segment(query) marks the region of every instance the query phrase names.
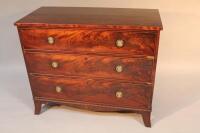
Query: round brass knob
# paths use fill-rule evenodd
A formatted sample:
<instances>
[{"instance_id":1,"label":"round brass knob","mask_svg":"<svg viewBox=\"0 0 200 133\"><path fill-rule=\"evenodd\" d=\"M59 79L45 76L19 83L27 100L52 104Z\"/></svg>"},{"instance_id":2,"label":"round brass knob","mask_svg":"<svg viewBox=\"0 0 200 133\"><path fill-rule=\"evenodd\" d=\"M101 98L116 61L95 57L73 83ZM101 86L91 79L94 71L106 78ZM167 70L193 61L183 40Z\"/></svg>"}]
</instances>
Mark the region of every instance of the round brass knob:
<instances>
[{"instance_id":1,"label":"round brass knob","mask_svg":"<svg viewBox=\"0 0 200 133\"><path fill-rule=\"evenodd\" d=\"M123 67L121 65L117 65L115 69L117 70L115 71L119 73L123 71Z\"/></svg>"},{"instance_id":2,"label":"round brass knob","mask_svg":"<svg viewBox=\"0 0 200 133\"><path fill-rule=\"evenodd\" d=\"M116 94L117 99L118 98L122 98L123 97L123 93L121 91L117 91Z\"/></svg>"},{"instance_id":3,"label":"round brass knob","mask_svg":"<svg viewBox=\"0 0 200 133\"><path fill-rule=\"evenodd\" d=\"M61 91L62 93L62 88L60 86L56 86L56 92L60 93Z\"/></svg>"},{"instance_id":4,"label":"round brass knob","mask_svg":"<svg viewBox=\"0 0 200 133\"><path fill-rule=\"evenodd\" d=\"M119 48L123 47L124 45L124 41L122 40L117 40L116 42L116 46Z\"/></svg>"},{"instance_id":5,"label":"round brass knob","mask_svg":"<svg viewBox=\"0 0 200 133\"><path fill-rule=\"evenodd\" d=\"M51 64L52 67L54 68L58 68L59 65L58 62L53 61Z\"/></svg>"},{"instance_id":6,"label":"round brass knob","mask_svg":"<svg viewBox=\"0 0 200 133\"><path fill-rule=\"evenodd\" d=\"M53 37L48 37L47 39L49 44L54 44L54 42L55 42Z\"/></svg>"}]
</instances>

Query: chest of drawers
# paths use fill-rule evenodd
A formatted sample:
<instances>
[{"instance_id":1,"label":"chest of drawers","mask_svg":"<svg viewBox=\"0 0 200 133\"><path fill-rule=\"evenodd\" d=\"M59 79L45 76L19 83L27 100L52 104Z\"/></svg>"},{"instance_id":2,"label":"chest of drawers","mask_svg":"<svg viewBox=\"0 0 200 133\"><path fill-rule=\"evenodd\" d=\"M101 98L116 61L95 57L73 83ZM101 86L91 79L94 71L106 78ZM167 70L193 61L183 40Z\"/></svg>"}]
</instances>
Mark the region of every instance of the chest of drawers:
<instances>
[{"instance_id":1,"label":"chest of drawers","mask_svg":"<svg viewBox=\"0 0 200 133\"><path fill-rule=\"evenodd\" d=\"M18 29L22 48L35 105L35 115L40 113L42 104L53 103L66 105L96 111L106 111L133 112L141 114L146 127L151 127L150 118L155 76L160 30L162 30L162 26L158 10L154 9L133 9L111 8L51 7L42 7L21 19L15 23Z\"/></svg>"}]
</instances>

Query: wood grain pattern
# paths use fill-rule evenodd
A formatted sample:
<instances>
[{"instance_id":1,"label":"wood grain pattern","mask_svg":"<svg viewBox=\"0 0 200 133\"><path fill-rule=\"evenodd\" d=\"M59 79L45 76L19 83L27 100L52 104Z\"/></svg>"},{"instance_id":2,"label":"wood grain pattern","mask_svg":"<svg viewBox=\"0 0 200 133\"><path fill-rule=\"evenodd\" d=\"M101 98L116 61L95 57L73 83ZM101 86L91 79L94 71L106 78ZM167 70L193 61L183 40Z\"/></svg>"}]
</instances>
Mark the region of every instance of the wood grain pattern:
<instances>
[{"instance_id":1,"label":"wood grain pattern","mask_svg":"<svg viewBox=\"0 0 200 133\"><path fill-rule=\"evenodd\" d=\"M99 28L104 29L102 28L111 29L127 29L150 30L160 30L162 29L162 25L159 13L157 9L139 9L117 8L106 8L72 7L41 7L15 23L18 27L23 28L35 28L33 27L42 28L95 28L95 29Z\"/></svg>"},{"instance_id":2,"label":"wood grain pattern","mask_svg":"<svg viewBox=\"0 0 200 133\"><path fill-rule=\"evenodd\" d=\"M39 101L42 103L40 104L45 104L45 105L50 107L55 106L65 105L71 107L81 109L83 109L91 111L102 112L112 112L129 113L137 113L142 114L142 112L149 112L151 115L151 109L147 109L143 110L145 109L130 108L118 106L117 108L117 106L107 105L100 104L100 105L92 103L91 104L86 102L82 102L65 100L65 102L63 99L57 100L59 99L53 99L38 97L34 97L34 101Z\"/></svg>"},{"instance_id":3,"label":"wood grain pattern","mask_svg":"<svg viewBox=\"0 0 200 133\"><path fill-rule=\"evenodd\" d=\"M158 10L154 9L132 9L110 8L64 7L41 7L35 11L15 23L17 25L23 52L35 105L35 114L39 114L41 111L42 104L60 104L85 109L90 109L96 111L106 111L133 112L141 114L146 127L151 127L151 122L150 118L151 114L153 93L159 44L160 30L162 30L162 24ZM116 47L116 40L124 40L124 46L120 48ZM117 65L121 65L123 69L121 73L117 73L115 69ZM54 44L49 44L47 40L48 37L54 37ZM116 98L116 91L122 91L122 98ZM51 63L55 61L59 64L57 68L52 68ZM63 89L59 94L55 89L57 85Z\"/></svg>"},{"instance_id":4,"label":"wood grain pattern","mask_svg":"<svg viewBox=\"0 0 200 133\"><path fill-rule=\"evenodd\" d=\"M143 84L122 83L104 80L89 79L83 78L72 78L74 77L66 78L51 77L41 76L43 77L35 76L31 76L31 80L33 89L35 94L35 97L42 97L48 99L63 99L64 101L68 100L75 101L80 101L89 103L98 104L126 107L132 108L143 109L150 109L150 98L152 91L152 90L151 86ZM123 94L123 98L117 98L116 96L116 92L120 90ZM60 86L63 90L60 92L56 92L56 86Z\"/></svg>"},{"instance_id":5,"label":"wood grain pattern","mask_svg":"<svg viewBox=\"0 0 200 133\"><path fill-rule=\"evenodd\" d=\"M27 60L27 66L30 73L42 74L61 75L76 75L84 77L97 77L115 79L123 80L127 80L133 82L152 82L151 76L152 72L153 61L152 59L138 58L116 57L100 56L92 55L94 56L86 55L81 55L65 54L43 53L35 53L25 52L25 57ZM119 65L121 65L123 69L122 72L117 72L115 68ZM52 68L52 62L56 62L58 63L58 67L56 68Z\"/></svg>"},{"instance_id":6,"label":"wood grain pattern","mask_svg":"<svg viewBox=\"0 0 200 133\"><path fill-rule=\"evenodd\" d=\"M23 43L24 49L38 50L59 51L67 51L75 53L83 52L86 53L104 53L117 54L121 54L144 55L154 55L155 42L155 33L148 33L143 32L141 33L130 31L116 31L100 30L94 31L96 30L79 30L57 29L49 29L37 30L39 29L33 30L20 30L21 38ZM116 41L120 39L124 41L124 46L120 48L119 49L116 45ZM48 44L47 38L52 36L55 40L54 44Z\"/></svg>"}]
</instances>

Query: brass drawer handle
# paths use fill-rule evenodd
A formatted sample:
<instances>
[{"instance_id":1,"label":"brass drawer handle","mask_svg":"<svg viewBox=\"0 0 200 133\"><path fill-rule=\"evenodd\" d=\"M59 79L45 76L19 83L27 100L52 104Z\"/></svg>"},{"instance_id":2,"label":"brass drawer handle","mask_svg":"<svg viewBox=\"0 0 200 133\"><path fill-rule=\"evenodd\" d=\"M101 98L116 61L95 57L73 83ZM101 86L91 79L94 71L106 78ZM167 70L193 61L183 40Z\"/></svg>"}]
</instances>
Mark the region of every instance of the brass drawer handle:
<instances>
[{"instance_id":1,"label":"brass drawer handle","mask_svg":"<svg viewBox=\"0 0 200 133\"><path fill-rule=\"evenodd\" d=\"M55 40L53 37L48 37L47 39L49 44L54 44Z\"/></svg>"},{"instance_id":2,"label":"brass drawer handle","mask_svg":"<svg viewBox=\"0 0 200 133\"><path fill-rule=\"evenodd\" d=\"M117 91L116 94L117 99L118 98L122 98L123 97L123 93L121 91Z\"/></svg>"},{"instance_id":3,"label":"brass drawer handle","mask_svg":"<svg viewBox=\"0 0 200 133\"><path fill-rule=\"evenodd\" d=\"M156 58L153 56L146 56L146 58L150 60L154 60Z\"/></svg>"},{"instance_id":4,"label":"brass drawer handle","mask_svg":"<svg viewBox=\"0 0 200 133\"><path fill-rule=\"evenodd\" d=\"M54 61L51 63L52 68L58 68L59 64L58 62Z\"/></svg>"},{"instance_id":5,"label":"brass drawer handle","mask_svg":"<svg viewBox=\"0 0 200 133\"><path fill-rule=\"evenodd\" d=\"M56 86L56 92L58 93L62 92L62 88L60 86Z\"/></svg>"},{"instance_id":6,"label":"brass drawer handle","mask_svg":"<svg viewBox=\"0 0 200 133\"><path fill-rule=\"evenodd\" d=\"M120 39L116 41L116 45L119 49L120 48L124 46L124 41Z\"/></svg>"},{"instance_id":7,"label":"brass drawer handle","mask_svg":"<svg viewBox=\"0 0 200 133\"><path fill-rule=\"evenodd\" d=\"M121 65L117 65L115 69L117 70L115 71L119 73L123 71L123 67Z\"/></svg>"}]
</instances>

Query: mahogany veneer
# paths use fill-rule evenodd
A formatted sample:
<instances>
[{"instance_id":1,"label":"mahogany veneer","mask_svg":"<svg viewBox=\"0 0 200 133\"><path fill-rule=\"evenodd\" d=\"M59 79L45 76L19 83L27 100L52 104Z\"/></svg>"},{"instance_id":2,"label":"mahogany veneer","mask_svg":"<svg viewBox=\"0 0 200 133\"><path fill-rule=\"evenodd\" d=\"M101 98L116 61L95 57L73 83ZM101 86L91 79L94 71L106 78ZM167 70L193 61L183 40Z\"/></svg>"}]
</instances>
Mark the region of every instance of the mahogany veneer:
<instances>
[{"instance_id":1,"label":"mahogany veneer","mask_svg":"<svg viewBox=\"0 0 200 133\"><path fill-rule=\"evenodd\" d=\"M146 126L151 127L150 118L151 110L157 58L160 30L162 30L162 25L158 10L154 9L134 9L112 8L97 8L75 7L41 7L15 23L18 29L30 83L35 106L35 115L40 113L42 104L53 103L66 105L96 111L107 111L130 112L140 113Z\"/></svg>"}]
</instances>

